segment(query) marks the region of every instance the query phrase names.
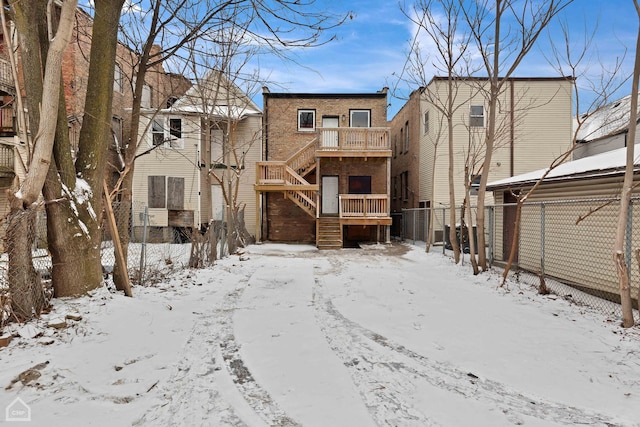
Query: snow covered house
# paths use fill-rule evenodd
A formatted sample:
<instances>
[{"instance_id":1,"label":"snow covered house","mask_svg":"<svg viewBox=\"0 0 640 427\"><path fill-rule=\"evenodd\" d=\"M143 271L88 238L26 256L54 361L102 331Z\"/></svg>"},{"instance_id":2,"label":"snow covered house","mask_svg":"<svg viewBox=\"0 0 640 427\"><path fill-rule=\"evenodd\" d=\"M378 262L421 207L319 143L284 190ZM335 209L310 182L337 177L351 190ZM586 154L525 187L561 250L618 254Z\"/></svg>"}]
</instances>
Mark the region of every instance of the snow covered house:
<instances>
[{"instance_id":1,"label":"snow covered house","mask_svg":"<svg viewBox=\"0 0 640 427\"><path fill-rule=\"evenodd\" d=\"M387 121L387 89L372 93L271 93L266 86L263 90L263 104L265 125L263 159L258 165L255 189L262 206L260 219L260 239L272 241L315 243L319 249L335 249L365 241L388 241L390 223L390 171L391 151Z\"/></svg>"},{"instance_id":2,"label":"snow covered house","mask_svg":"<svg viewBox=\"0 0 640 427\"><path fill-rule=\"evenodd\" d=\"M552 278L594 294L614 300L618 299L618 283L613 261L613 252L619 207L619 198L624 174L626 149L622 148L564 163L553 169L536 190L531 194L523 208L520 226L520 238L516 248L515 261L520 269ZM509 258L515 225L514 194L528 191L540 178L547 169L535 171L488 183L488 190L493 192L496 202L493 227L494 231L494 257L497 262L505 261ZM626 257L631 266L632 295L637 295L640 278L635 252L640 248L640 162L636 154L633 196L639 198L633 201L627 225ZM640 154L640 144L636 144L635 152Z\"/></svg>"},{"instance_id":3,"label":"snow covered house","mask_svg":"<svg viewBox=\"0 0 640 427\"><path fill-rule=\"evenodd\" d=\"M240 88L220 73L213 71L190 88L185 94L163 109L147 109L142 112L139 130L143 142L138 149L133 186L133 224L135 233L139 234L144 224L144 212L148 209L149 238L155 240L170 241L209 224L213 221L223 221L225 215L223 191L229 192L229 187L222 188L222 181L231 179L238 189L236 203L244 207L245 227L252 236L256 236L256 200L253 188L256 162L260 160L262 131L262 112ZM231 197L235 197L235 190L231 190Z\"/></svg>"},{"instance_id":4,"label":"snow covered house","mask_svg":"<svg viewBox=\"0 0 640 427\"><path fill-rule=\"evenodd\" d=\"M584 116L584 122L577 131L576 143L576 147L573 153L573 158L577 159L598 154L627 146L628 140L629 121L631 102L631 95L628 95ZM636 129L635 145L640 143L640 135Z\"/></svg>"}]
</instances>

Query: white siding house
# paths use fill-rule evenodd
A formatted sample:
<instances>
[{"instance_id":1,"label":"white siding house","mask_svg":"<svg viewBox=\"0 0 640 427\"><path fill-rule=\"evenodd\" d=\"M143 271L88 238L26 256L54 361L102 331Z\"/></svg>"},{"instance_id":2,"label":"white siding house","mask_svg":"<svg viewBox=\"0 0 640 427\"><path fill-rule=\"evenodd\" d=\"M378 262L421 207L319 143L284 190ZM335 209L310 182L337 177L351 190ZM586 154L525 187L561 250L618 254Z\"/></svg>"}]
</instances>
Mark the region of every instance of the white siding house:
<instances>
[{"instance_id":1,"label":"white siding house","mask_svg":"<svg viewBox=\"0 0 640 427\"><path fill-rule=\"evenodd\" d=\"M211 73L207 78L195 85L167 109L143 111L139 131L142 143L138 149L133 186L133 225L137 229L143 226L144 211L148 208L149 218L148 224L159 238L166 240L172 239L176 231L198 229L214 221L224 221L224 202L222 187L214 176L231 177L238 186L237 203L244 207L246 228L250 235L255 236L256 200L253 188L255 177L255 163L260 160L261 148L262 113L258 107L232 83L222 77L218 83L218 73Z\"/></svg>"}]
</instances>

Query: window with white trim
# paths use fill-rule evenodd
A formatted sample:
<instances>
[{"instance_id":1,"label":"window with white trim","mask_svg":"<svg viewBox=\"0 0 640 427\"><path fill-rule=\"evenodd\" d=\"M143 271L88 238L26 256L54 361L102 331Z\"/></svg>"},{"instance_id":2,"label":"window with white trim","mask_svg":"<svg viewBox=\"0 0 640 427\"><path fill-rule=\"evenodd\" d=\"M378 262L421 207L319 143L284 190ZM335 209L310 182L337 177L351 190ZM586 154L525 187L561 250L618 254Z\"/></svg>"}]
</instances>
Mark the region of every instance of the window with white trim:
<instances>
[{"instance_id":1,"label":"window with white trim","mask_svg":"<svg viewBox=\"0 0 640 427\"><path fill-rule=\"evenodd\" d=\"M367 128L371 126L370 115L370 110L350 110L350 127L367 127Z\"/></svg>"},{"instance_id":2,"label":"window with white trim","mask_svg":"<svg viewBox=\"0 0 640 427\"><path fill-rule=\"evenodd\" d=\"M315 110L298 110L298 131L315 131Z\"/></svg>"},{"instance_id":3,"label":"window with white trim","mask_svg":"<svg viewBox=\"0 0 640 427\"><path fill-rule=\"evenodd\" d=\"M124 88L124 77L123 72L121 66L117 63L115 64L114 77L114 87L113 89L115 92L122 93Z\"/></svg>"},{"instance_id":4,"label":"window with white trim","mask_svg":"<svg viewBox=\"0 0 640 427\"><path fill-rule=\"evenodd\" d=\"M470 105L470 118L469 123L470 127L484 127L484 105Z\"/></svg>"},{"instance_id":5,"label":"window with white trim","mask_svg":"<svg viewBox=\"0 0 640 427\"><path fill-rule=\"evenodd\" d=\"M153 119L151 126L151 145L156 146L162 146L166 148L183 149L184 147L184 143L182 125L182 118L174 117L157 117Z\"/></svg>"}]
</instances>

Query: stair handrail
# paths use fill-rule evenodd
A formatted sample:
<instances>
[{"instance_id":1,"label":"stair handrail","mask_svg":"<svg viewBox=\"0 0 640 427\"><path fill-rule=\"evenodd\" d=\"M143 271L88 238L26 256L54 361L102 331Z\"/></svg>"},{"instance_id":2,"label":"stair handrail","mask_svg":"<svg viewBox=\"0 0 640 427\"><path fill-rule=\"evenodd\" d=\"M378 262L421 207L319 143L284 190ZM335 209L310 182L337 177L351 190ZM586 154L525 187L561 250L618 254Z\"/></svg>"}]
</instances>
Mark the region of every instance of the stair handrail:
<instances>
[{"instance_id":1,"label":"stair handrail","mask_svg":"<svg viewBox=\"0 0 640 427\"><path fill-rule=\"evenodd\" d=\"M286 162L291 168L297 172L299 167L308 164L312 164L311 159L315 159L315 155L317 140L317 136L303 147L287 159Z\"/></svg>"}]
</instances>

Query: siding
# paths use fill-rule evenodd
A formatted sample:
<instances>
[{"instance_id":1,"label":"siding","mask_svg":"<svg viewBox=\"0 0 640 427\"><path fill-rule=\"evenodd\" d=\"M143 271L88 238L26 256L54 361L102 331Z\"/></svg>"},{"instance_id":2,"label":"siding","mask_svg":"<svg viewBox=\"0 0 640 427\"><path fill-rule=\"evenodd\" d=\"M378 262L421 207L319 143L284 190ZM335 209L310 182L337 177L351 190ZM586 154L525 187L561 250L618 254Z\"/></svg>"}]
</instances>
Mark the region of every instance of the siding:
<instances>
[{"instance_id":1,"label":"siding","mask_svg":"<svg viewBox=\"0 0 640 427\"><path fill-rule=\"evenodd\" d=\"M143 225L140 214L144 212L144 207L148 205L148 176L160 176L180 178L184 178L184 210L193 210L195 224L199 221L197 210L198 204L198 171L194 164L197 158L197 147L200 136L199 118L184 116L182 126L182 135L184 142L184 149L161 148L156 149L136 159L134 172L133 189L133 226L139 226ZM149 132L141 136L143 142L138 149L138 155L151 147L151 136ZM156 226L168 226L168 221L166 215L156 215ZM149 117L141 117L141 127L142 133L149 122Z\"/></svg>"},{"instance_id":2,"label":"siding","mask_svg":"<svg viewBox=\"0 0 640 427\"><path fill-rule=\"evenodd\" d=\"M572 125L570 81L562 79L514 79L513 84L513 143L514 163L511 171L511 116L508 112L511 99L511 83L507 83L505 92L501 96L500 105L505 106L502 113L498 113L498 136L493 153L489 181L496 180L548 166L557 156L570 146ZM454 116L454 172L456 205L461 204L464 197L464 169L469 145L476 147L470 151L478 153L475 170L479 168L484 140L484 128L469 132L468 124L469 105L485 105L485 125L488 113L486 99L468 82L458 82L456 104L460 106ZM430 136L421 140L422 149L434 146L431 142L439 132L441 136L435 158L434 192L431 206L449 205L449 194L448 171L449 163L446 121L437 108L425 100L422 104L422 111L430 109ZM432 155L429 151L420 154L420 197L428 196ZM446 98L446 81L434 80L425 90L442 100ZM486 204L493 204L493 194L487 193Z\"/></svg>"},{"instance_id":3,"label":"siding","mask_svg":"<svg viewBox=\"0 0 640 427\"><path fill-rule=\"evenodd\" d=\"M587 179L564 183L543 184L530 198L530 202L546 202L544 209L545 216L544 229L544 271L546 275L593 289L617 295L619 293L616 273L613 262L613 251L619 206L618 202L608 205L596 199L617 197L620 193L621 177ZM539 203L523 207L518 263L520 267L538 273L541 268L541 208ZM640 216L636 207L632 221L633 227L632 250L640 249ZM637 295L640 276L634 257L631 268L632 282L632 295ZM501 236L503 231L501 208L496 208L496 235ZM502 260L502 240L499 236L496 240L496 259ZM558 202L569 199L575 201L571 203ZM636 189L634 196L640 196L640 190ZM636 176L636 183L640 183L640 176ZM582 221L577 221L581 216L585 217Z\"/></svg>"}]
</instances>

